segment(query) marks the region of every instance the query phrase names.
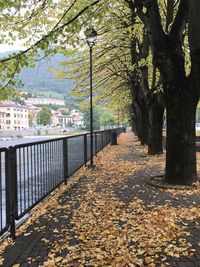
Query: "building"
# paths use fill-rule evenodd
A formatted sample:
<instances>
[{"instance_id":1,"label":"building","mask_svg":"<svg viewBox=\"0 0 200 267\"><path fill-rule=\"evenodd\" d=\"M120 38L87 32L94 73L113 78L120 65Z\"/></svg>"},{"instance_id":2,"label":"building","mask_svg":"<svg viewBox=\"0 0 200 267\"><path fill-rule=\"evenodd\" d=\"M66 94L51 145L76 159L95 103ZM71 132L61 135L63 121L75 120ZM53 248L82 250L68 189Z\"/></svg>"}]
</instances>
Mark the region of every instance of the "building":
<instances>
[{"instance_id":1,"label":"building","mask_svg":"<svg viewBox=\"0 0 200 267\"><path fill-rule=\"evenodd\" d=\"M64 115L69 115L70 111L69 108L59 108L58 107L57 112L59 112Z\"/></svg>"},{"instance_id":2,"label":"building","mask_svg":"<svg viewBox=\"0 0 200 267\"><path fill-rule=\"evenodd\" d=\"M6 113L1 111L0 112L0 129L5 129L6 119Z\"/></svg>"},{"instance_id":3,"label":"building","mask_svg":"<svg viewBox=\"0 0 200 267\"><path fill-rule=\"evenodd\" d=\"M58 115L57 117L58 123L59 125L64 126L70 126L74 124L73 117L72 117L68 115Z\"/></svg>"},{"instance_id":4,"label":"building","mask_svg":"<svg viewBox=\"0 0 200 267\"><path fill-rule=\"evenodd\" d=\"M84 114L80 111L75 109L71 111L70 115L72 116L74 122L74 126L75 125L78 127L83 127L84 125Z\"/></svg>"},{"instance_id":5,"label":"building","mask_svg":"<svg viewBox=\"0 0 200 267\"><path fill-rule=\"evenodd\" d=\"M55 126L64 126L62 127L71 126L74 122L73 117L70 115L62 115L61 111L59 108L57 111L53 113L52 118L52 124Z\"/></svg>"},{"instance_id":6,"label":"building","mask_svg":"<svg viewBox=\"0 0 200 267\"><path fill-rule=\"evenodd\" d=\"M1 101L0 104L1 121L2 129L18 130L30 128L29 127L28 111L27 107L21 105L16 102L12 101Z\"/></svg>"},{"instance_id":7,"label":"building","mask_svg":"<svg viewBox=\"0 0 200 267\"><path fill-rule=\"evenodd\" d=\"M27 105L48 105L53 104L51 105L65 106L65 101L61 99L41 98L27 98L29 99L25 99L24 101L26 104Z\"/></svg>"},{"instance_id":8,"label":"building","mask_svg":"<svg viewBox=\"0 0 200 267\"><path fill-rule=\"evenodd\" d=\"M31 105L29 107L28 105L29 120L29 126L32 127L32 126L37 124L37 116L40 111L41 111L41 107L38 107Z\"/></svg>"},{"instance_id":9,"label":"building","mask_svg":"<svg viewBox=\"0 0 200 267\"><path fill-rule=\"evenodd\" d=\"M83 126L84 124L84 118L83 113L78 110L72 110L69 115L64 115L63 112L67 112L67 108L66 110L61 108L60 108L55 111L51 113L53 113L52 118L52 123L54 126L58 126L59 125L64 127L71 126L73 125L78 127L78 128Z\"/></svg>"}]
</instances>

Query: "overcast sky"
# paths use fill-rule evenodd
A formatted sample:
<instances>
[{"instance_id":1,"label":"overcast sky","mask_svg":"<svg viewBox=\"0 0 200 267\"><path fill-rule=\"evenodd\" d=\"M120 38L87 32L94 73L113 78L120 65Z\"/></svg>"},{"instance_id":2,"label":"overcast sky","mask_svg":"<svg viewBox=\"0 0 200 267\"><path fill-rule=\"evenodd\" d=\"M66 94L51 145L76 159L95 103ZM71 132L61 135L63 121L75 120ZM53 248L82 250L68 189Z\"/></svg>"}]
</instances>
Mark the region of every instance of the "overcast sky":
<instances>
[{"instance_id":1,"label":"overcast sky","mask_svg":"<svg viewBox=\"0 0 200 267\"><path fill-rule=\"evenodd\" d=\"M24 49L18 44L16 44L12 46L4 45L0 45L0 53L6 52L7 51L20 50Z\"/></svg>"}]
</instances>

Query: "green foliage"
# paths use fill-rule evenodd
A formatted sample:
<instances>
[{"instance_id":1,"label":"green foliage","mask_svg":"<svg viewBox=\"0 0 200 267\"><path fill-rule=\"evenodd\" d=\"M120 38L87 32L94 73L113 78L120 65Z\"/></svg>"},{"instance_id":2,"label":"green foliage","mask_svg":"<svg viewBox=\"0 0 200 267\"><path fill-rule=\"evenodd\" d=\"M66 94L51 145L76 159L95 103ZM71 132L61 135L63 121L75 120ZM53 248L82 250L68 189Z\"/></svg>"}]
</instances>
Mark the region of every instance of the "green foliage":
<instances>
[{"instance_id":1,"label":"green foliage","mask_svg":"<svg viewBox=\"0 0 200 267\"><path fill-rule=\"evenodd\" d=\"M138 18L136 18L137 24L133 25L131 23L131 17L130 10L124 2L120 1L111 1L109 5L103 7L100 11L104 10L104 15L100 16L100 12L97 12L96 17L100 17L102 24L96 23L92 24L95 26L100 37L93 48L93 86L94 104L100 105L104 102L106 106L112 107L114 114L119 107L124 119L130 111L130 106L132 103L130 91L131 79L132 72L138 72L138 68L145 64L149 64L150 59L138 58L134 64L131 55L131 43L133 39L136 39L139 44L142 42L142 35L143 29ZM67 72L63 70L57 73L60 78L71 79L75 80L73 95L80 99L87 99L89 90L89 50L84 41L80 42L83 49L80 51L70 51L68 55L71 59L70 61L64 61L60 62L64 69L68 70ZM81 106L83 108L87 107L87 103L83 102ZM102 123L109 123L105 121L110 119L106 118L102 119ZM136 55L140 51L134 51Z\"/></svg>"},{"instance_id":2,"label":"green foliage","mask_svg":"<svg viewBox=\"0 0 200 267\"><path fill-rule=\"evenodd\" d=\"M127 72L121 64L118 59L125 59L123 50L116 49L112 50L107 44L108 39L113 46L119 47L119 39L121 43L125 36L132 37L132 27L127 27L123 30L124 24L129 22L129 18L125 16L119 24L119 18L122 12L126 12L127 8L124 3L106 0L102 3L99 1L87 1L85 0L80 2L71 0L66 3L61 0L56 1L51 0L43 3L32 0L30 2L22 1L8 2L7 9L5 13L4 20L5 24L9 24L7 28L9 33L6 40L11 42L15 42L16 36L28 47L25 54L17 52L13 55L9 55L10 60L2 59L2 80L5 87L7 82L12 83L16 73L19 73L24 66L38 66L37 60L41 59L41 54L36 51L40 50L44 50L44 55L53 54L57 46L63 54L67 54L66 49L66 41L73 46L80 45L85 46L85 41L80 41L79 35L83 21L85 29L93 21L97 25L103 25L102 30L102 46L99 46L98 51L99 54L103 53L103 48L110 50L109 59L107 54L103 57L98 58L95 68L96 87L100 91L99 95L99 99L103 98L105 94L109 95L114 89L126 90L126 84ZM79 72L80 84L85 87L88 78L88 69L83 74ZM45 86L43 82L52 79L45 79L41 71L41 77L36 79L38 83L36 87L41 90ZM130 63L130 57L126 55L126 60L123 64L131 71L133 67ZM88 62L88 48L86 53L84 53L84 58L86 65ZM85 94L85 88L81 91L77 92L80 98L81 93ZM48 84L45 89L51 90L55 89ZM31 77L28 72L24 80L27 84L27 77ZM29 88L33 87L31 82L25 86ZM107 83L101 82L104 75ZM97 67L97 62L101 68L100 72ZM114 8L116 16L112 13ZM104 14L109 14L106 18ZM117 65L117 70L113 67ZM108 68L103 67L107 64ZM119 75L114 74L117 71ZM30 72L33 70L26 69ZM13 13L9 11L13 9ZM53 87L58 88L58 86Z\"/></svg>"},{"instance_id":3,"label":"green foliage","mask_svg":"<svg viewBox=\"0 0 200 267\"><path fill-rule=\"evenodd\" d=\"M3 90L0 90L0 100L3 100L10 99L12 95L13 97L17 95L17 93L15 89L11 88L7 88Z\"/></svg>"},{"instance_id":4,"label":"green foliage","mask_svg":"<svg viewBox=\"0 0 200 267\"><path fill-rule=\"evenodd\" d=\"M47 105L50 109L56 111L59 107L59 106L54 104L50 104L48 105Z\"/></svg>"},{"instance_id":5,"label":"green foliage","mask_svg":"<svg viewBox=\"0 0 200 267\"><path fill-rule=\"evenodd\" d=\"M72 88L73 82L73 80L67 81L63 79L56 79L54 72L54 69L58 69L62 68L58 65L58 61L63 60L68 60L67 58L62 55L58 53L47 60L47 58L44 59L39 62L37 62L33 68L27 67L22 70L19 76L19 77L22 81L24 85L24 88L28 90L30 92L37 94L42 93L46 95L44 96L49 96L54 97L54 96L63 98L63 94L65 94L69 92ZM40 53L41 58L44 54L45 53L40 52Z\"/></svg>"},{"instance_id":6,"label":"green foliage","mask_svg":"<svg viewBox=\"0 0 200 267\"><path fill-rule=\"evenodd\" d=\"M141 54L141 48L143 41L144 28L140 19L136 14L136 8L132 13L127 3L131 3L133 1L116 1L112 0L96 1L87 0L79 1L75 1L71 0L67 1L59 0L38 1L34 0L26 1L9 1L1 1L0 10L2 15L0 28L1 32L0 39L0 43L13 44L17 38L27 49L22 52L17 51L14 54L5 56L0 62L0 72L2 92L9 86L13 87L17 85L16 76L22 77L23 73L19 74L24 67L33 66L37 69L43 63L38 63L42 56L48 60L48 55L53 55L58 51L71 59L69 60L57 59L63 61L59 64L64 68L59 68L56 74L61 86L59 86L52 82L51 76L45 77L41 70L37 72L41 75L34 81L28 80L29 74L34 70L26 68L23 81L28 89L34 91L35 89L49 94L55 90L61 94L68 91L68 85L71 86L69 80L75 80L74 91L75 95L81 102L88 97L89 73L89 50L85 43L85 40L81 40L79 33L84 30L93 23L97 30L99 37L93 51L93 71L95 103L102 103L105 99L110 101L105 101L106 105L112 106L113 110L120 108L125 117L129 111L132 104L131 85L133 72L136 75L138 84L140 81L139 67L148 66L148 72L149 84L153 81L152 68L152 55L150 50L148 57L143 58ZM158 1L163 29L166 25L166 0ZM188 76L190 72L190 59L188 49L187 30L184 46L187 60L186 69ZM146 6L141 3L141 11L148 14L148 5ZM65 97L66 102L75 100L68 93ZM133 41L138 44L133 52L132 45ZM160 76L157 70L156 77L156 83L158 83ZM173 16L174 18L178 8L176 3ZM5 98L8 96L8 92L1 94ZM165 32L171 29L171 25L169 25ZM44 51L44 54L39 53L40 49ZM6 27L8 34L3 32ZM134 52L135 59L131 58ZM160 91L163 85L159 85ZM47 65L51 61L47 61Z\"/></svg>"},{"instance_id":7,"label":"green foliage","mask_svg":"<svg viewBox=\"0 0 200 267\"><path fill-rule=\"evenodd\" d=\"M51 109L50 111L49 107L44 106L38 114L37 117L37 123L40 125L47 125L51 123Z\"/></svg>"},{"instance_id":8,"label":"green foliage","mask_svg":"<svg viewBox=\"0 0 200 267\"><path fill-rule=\"evenodd\" d=\"M101 112L100 115L100 126L112 126L117 124L116 118L115 117L113 113L108 111L103 111L105 112Z\"/></svg>"},{"instance_id":9,"label":"green foliage","mask_svg":"<svg viewBox=\"0 0 200 267\"><path fill-rule=\"evenodd\" d=\"M93 109L93 129L95 130L99 130L100 128L100 117L99 113L97 109ZM85 109L84 112L84 124L86 128L86 130L88 130L89 132L90 128L90 109Z\"/></svg>"},{"instance_id":10,"label":"green foliage","mask_svg":"<svg viewBox=\"0 0 200 267\"><path fill-rule=\"evenodd\" d=\"M200 108L197 108L196 113L196 122L198 122L199 124L200 120Z\"/></svg>"},{"instance_id":11,"label":"green foliage","mask_svg":"<svg viewBox=\"0 0 200 267\"><path fill-rule=\"evenodd\" d=\"M61 111L62 115L70 115L70 112L65 111Z\"/></svg>"},{"instance_id":12,"label":"green foliage","mask_svg":"<svg viewBox=\"0 0 200 267\"><path fill-rule=\"evenodd\" d=\"M79 33L81 29L83 21L86 20L85 26L90 23L90 19L87 19L94 13L93 6L100 6L100 1L77 1L71 0L67 1L60 0L56 1L52 0L44 1L35 1L37 0L23 1L19 0L13 1L1 1L0 6L1 19L0 32L0 44L12 45L15 44L16 40L19 41L22 47L26 47L23 51L19 51L8 55L0 59L0 75L1 79L0 84L0 90L4 90L9 86L16 86L18 82L17 76L24 67L29 66L33 66L42 58L38 52L40 50L44 51L44 57L55 54L58 47L62 50L65 50L66 46L66 41L69 45L76 46L79 42Z\"/></svg>"}]
</instances>

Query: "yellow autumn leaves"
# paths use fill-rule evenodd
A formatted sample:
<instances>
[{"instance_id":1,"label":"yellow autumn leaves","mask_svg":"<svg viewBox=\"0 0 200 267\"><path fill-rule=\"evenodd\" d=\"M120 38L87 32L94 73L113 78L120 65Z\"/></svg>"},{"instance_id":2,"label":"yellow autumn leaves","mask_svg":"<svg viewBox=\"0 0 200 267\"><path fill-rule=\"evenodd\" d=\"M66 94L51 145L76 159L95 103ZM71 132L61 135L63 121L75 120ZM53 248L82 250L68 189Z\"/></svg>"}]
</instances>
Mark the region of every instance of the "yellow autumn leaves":
<instances>
[{"instance_id":1,"label":"yellow autumn leaves","mask_svg":"<svg viewBox=\"0 0 200 267\"><path fill-rule=\"evenodd\" d=\"M70 186L64 186L51 198L40 206L40 215L57 222L58 218L54 217L48 213L48 210L56 209L63 210L62 220L66 220L66 227L61 229L58 227L53 229L53 234L58 237L54 241L50 240L44 234L42 241L47 246L51 247L48 258L43 264L43 266L53 267L57 266L76 267L74 266L84 267L88 266L105 267L141 267L145 266L152 267L161 267L170 266L168 262L169 258L177 258L184 257L189 260L196 252L192 243L189 242L188 237L190 234L188 225L200 219L200 203L192 201L186 206L173 205L172 199L180 203L183 197L190 197L194 194L200 196L200 186L197 182L195 190L172 190L152 189L143 184L142 188L137 183L137 179L141 179L137 172L142 170L144 174L148 178L154 168L162 171L164 167L164 156L154 157L139 157L146 153L145 148L138 146L130 134L123 134L120 140L120 145L106 148L96 159L96 167L93 171L84 167L69 183L74 184L80 177L84 177L82 186L84 189L82 193L75 195L72 193L71 198L62 205L59 200ZM133 196L127 201L123 201L117 194L120 187L123 190L130 190L129 186L133 186L138 194ZM153 192L153 199L147 203L141 198L151 192ZM166 200L161 203L154 201L167 192ZM79 204L73 210L72 215L69 220L67 213L75 204ZM38 227L34 230L45 232L45 226ZM130 185L127 184L128 177L134 181ZM19 230L22 232L26 230L25 225ZM26 225L28 225L32 222L30 218ZM72 228L67 227L68 220ZM135 161L130 157L133 153ZM29 261L34 263L34 257ZM67 250L67 253L62 253Z\"/></svg>"}]
</instances>

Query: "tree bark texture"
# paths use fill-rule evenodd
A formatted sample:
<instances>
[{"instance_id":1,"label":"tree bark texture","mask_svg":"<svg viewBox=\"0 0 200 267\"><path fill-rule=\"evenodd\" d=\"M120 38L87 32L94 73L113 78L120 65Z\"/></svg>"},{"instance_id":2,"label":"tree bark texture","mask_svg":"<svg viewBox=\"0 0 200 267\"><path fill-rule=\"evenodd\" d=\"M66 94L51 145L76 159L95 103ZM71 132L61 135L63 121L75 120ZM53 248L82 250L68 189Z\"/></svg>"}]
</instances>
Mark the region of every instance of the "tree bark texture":
<instances>
[{"instance_id":1,"label":"tree bark texture","mask_svg":"<svg viewBox=\"0 0 200 267\"><path fill-rule=\"evenodd\" d=\"M143 103L141 104L140 111L140 134L139 138L142 146L143 145L148 144L148 112L146 108L145 104L142 100Z\"/></svg>"},{"instance_id":2,"label":"tree bark texture","mask_svg":"<svg viewBox=\"0 0 200 267\"><path fill-rule=\"evenodd\" d=\"M140 103L139 103L135 101L134 103L135 111L134 118L135 132L137 136L141 143L141 145L143 145L147 144L148 140L148 114L145 106Z\"/></svg>"},{"instance_id":3,"label":"tree bark texture","mask_svg":"<svg viewBox=\"0 0 200 267\"><path fill-rule=\"evenodd\" d=\"M178 85L174 88L173 93L167 94L166 98L167 122L167 129L166 152L166 180L169 184L173 184L190 185L197 180L196 161L196 149L195 126L196 102L193 97L190 90L188 88L189 84L186 82Z\"/></svg>"},{"instance_id":4,"label":"tree bark texture","mask_svg":"<svg viewBox=\"0 0 200 267\"><path fill-rule=\"evenodd\" d=\"M155 94L154 98L152 95L152 100L148 110L148 123L149 121L148 128L148 154L151 155L158 155L163 153L162 136L163 119L164 111L164 105L160 104L157 98L158 98Z\"/></svg>"},{"instance_id":5,"label":"tree bark texture","mask_svg":"<svg viewBox=\"0 0 200 267\"><path fill-rule=\"evenodd\" d=\"M162 93L156 92L155 79L156 78L153 78L154 82L152 82L152 86L151 90L149 87L148 76L148 67L146 66L142 68L141 69L141 88L145 102L145 104L148 114L148 143L147 141L148 147L148 154L151 155L156 155L161 154L163 153L162 142L162 128L163 124L164 106L164 101L161 101L162 97L163 99ZM153 74L155 74L157 70L153 69Z\"/></svg>"},{"instance_id":6,"label":"tree bark texture","mask_svg":"<svg viewBox=\"0 0 200 267\"><path fill-rule=\"evenodd\" d=\"M192 69L191 70L191 81L193 89L194 90L196 91L196 97L199 98L200 94L200 25L199 21L200 7L200 1L196 0L190 0L189 5L189 39L191 58Z\"/></svg>"},{"instance_id":7,"label":"tree bark texture","mask_svg":"<svg viewBox=\"0 0 200 267\"><path fill-rule=\"evenodd\" d=\"M198 99L197 89L199 89L200 60L199 45L196 44L200 42L200 29L198 17L200 13L200 1L196 0L182 0L179 4L178 10L172 24L169 34L164 33L158 6L158 1L154 0L149 0L146 14L139 14L147 28L150 36L151 47L153 55L154 64L158 68L165 83L164 89L167 119L166 161L166 179L168 183L172 184L191 185L197 178L196 164L195 123L195 112ZM185 71L185 60L183 50L183 35L187 21L189 9L190 4L190 17L193 15L197 18L190 18L189 27L190 31L190 41L192 65L192 70L191 77L187 78Z\"/></svg>"}]
</instances>

